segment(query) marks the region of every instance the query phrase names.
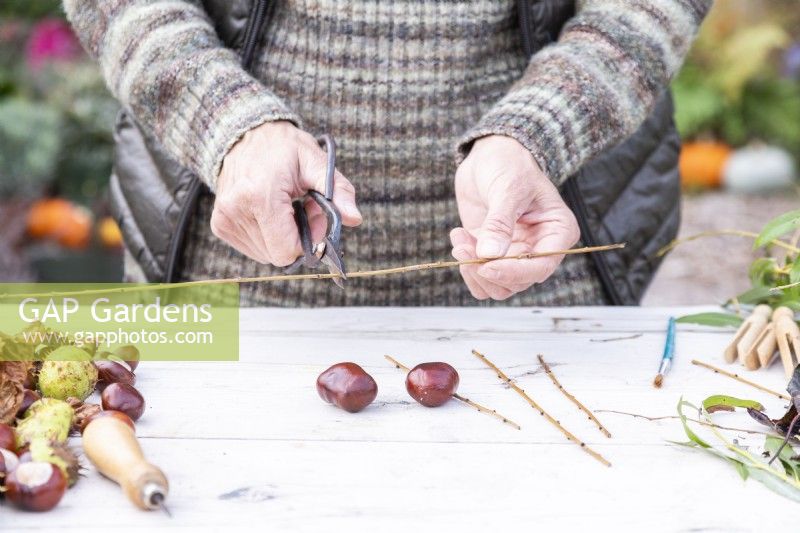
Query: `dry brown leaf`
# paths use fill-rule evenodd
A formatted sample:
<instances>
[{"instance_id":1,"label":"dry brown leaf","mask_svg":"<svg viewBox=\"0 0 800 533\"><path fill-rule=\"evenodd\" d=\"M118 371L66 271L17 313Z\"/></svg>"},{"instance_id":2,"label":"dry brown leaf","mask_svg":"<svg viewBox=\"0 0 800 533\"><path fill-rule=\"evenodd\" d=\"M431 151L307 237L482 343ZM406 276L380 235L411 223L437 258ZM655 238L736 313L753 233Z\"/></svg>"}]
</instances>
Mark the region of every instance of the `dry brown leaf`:
<instances>
[{"instance_id":1,"label":"dry brown leaf","mask_svg":"<svg viewBox=\"0 0 800 533\"><path fill-rule=\"evenodd\" d=\"M24 388L21 381L17 381L10 378L8 374L0 372L0 423L8 424L12 424L22 403L24 395Z\"/></svg>"},{"instance_id":2,"label":"dry brown leaf","mask_svg":"<svg viewBox=\"0 0 800 533\"><path fill-rule=\"evenodd\" d=\"M71 430L74 432L80 433L91 418L102 410L100 405L86 402L85 402L73 397L69 397L66 401L74 409L75 413L72 424Z\"/></svg>"}]
</instances>

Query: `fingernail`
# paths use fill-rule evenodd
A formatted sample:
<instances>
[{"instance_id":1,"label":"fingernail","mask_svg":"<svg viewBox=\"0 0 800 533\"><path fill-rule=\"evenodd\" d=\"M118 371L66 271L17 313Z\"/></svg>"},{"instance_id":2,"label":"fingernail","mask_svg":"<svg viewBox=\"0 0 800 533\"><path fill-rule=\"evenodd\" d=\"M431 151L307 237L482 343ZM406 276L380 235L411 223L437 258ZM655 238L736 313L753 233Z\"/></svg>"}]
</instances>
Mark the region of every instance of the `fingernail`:
<instances>
[{"instance_id":1,"label":"fingernail","mask_svg":"<svg viewBox=\"0 0 800 533\"><path fill-rule=\"evenodd\" d=\"M354 203L346 202L342 204L342 208L343 214L349 217L361 219L362 215Z\"/></svg>"},{"instance_id":2,"label":"fingernail","mask_svg":"<svg viewBox=\"0 0 800 533\"><path fill-rule=\"evenodd\" d=\"M499 257L503 255L503 246L501 242L495 241L481 241L478 245L477 252L479 257L486 258L494 258Z\"/></svg>"}]
</instances>

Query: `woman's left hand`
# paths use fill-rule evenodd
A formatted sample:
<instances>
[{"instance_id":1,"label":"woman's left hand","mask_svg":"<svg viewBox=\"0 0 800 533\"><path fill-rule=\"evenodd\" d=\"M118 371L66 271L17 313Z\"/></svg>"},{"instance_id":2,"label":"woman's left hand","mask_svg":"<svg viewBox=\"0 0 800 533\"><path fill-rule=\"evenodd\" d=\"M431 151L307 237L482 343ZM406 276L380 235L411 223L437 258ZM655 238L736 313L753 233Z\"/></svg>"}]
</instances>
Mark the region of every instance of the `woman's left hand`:
<instances>
[{"instance_id":1,"label":"woman's left hand","mask_svg":"<svg viewBox=\"0 0 800 533\"><path fill-rule=\"evenodd\" d=\"M498 135L492 135L476 140L469 154L457 170L455 180L456 199L463 227L452 229L450 236L453 247L452 255L459 261L481 258L491 258L568 249L580 239L580 231L574 215L562 199L557 189L539 167L530 152L514 138ZM489 298L503 300L547 279L562 261L564 255L521 260L500 260L481 265L460 266L461 273L473 297L482 300Z\"/></svg>"}]
</instances>

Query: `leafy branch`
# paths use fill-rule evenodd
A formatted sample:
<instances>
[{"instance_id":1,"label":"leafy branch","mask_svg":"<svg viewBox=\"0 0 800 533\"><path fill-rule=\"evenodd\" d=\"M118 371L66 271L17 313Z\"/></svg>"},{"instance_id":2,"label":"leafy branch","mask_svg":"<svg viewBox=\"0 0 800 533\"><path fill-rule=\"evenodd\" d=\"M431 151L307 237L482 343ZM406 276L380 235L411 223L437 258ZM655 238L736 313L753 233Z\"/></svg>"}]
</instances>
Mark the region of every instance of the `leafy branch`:
<instances>
[{"instance_id":1,"label":"leafy branch","mask_svg":"<svg viewBox=\"0 0 800 533\"><path fill-rule=\"evenodd\" d=\"M779 448L784 440L772 435L766 437L765 450L768 454L778 453L781 461L782 470L772 467L770 463L731 442L713 422L709 412L703 407L699 407L681 398L676 409L685 433L690 441L678 444L698 449L726 461L735 467L740 476L745 480L751 477L759 481L771 490L793 500L800 502L800 462L795 458L791 448L787 449ZM702 438L690 427L689 422L697 422L686 415L683 408L690 408L698 413L698 418L704 422L703 426L709 429L725 450L721 450Z\"/></svg>"}]
</instances>

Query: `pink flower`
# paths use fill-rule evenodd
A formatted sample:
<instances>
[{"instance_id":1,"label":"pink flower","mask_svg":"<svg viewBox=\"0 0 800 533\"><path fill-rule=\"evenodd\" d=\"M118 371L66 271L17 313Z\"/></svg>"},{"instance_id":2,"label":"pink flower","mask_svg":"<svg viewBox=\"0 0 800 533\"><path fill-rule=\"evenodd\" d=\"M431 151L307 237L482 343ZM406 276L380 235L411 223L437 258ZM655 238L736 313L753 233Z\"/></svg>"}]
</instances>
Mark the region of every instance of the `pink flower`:
<instances>
[{"instance_id":1,"label":"pink flower","mask_svg":"<svg viewBox=\"0 0 800 533\"><path fill-rule=\"evenodd\" d=\"M77 39L67 23L59 19L46 19L37 23L33 28L27 44L26 56L28 67L33 70L40 69L45 63L56 61L70 61L80 56L81 48Z\"/></svg>"}]
</instances>

